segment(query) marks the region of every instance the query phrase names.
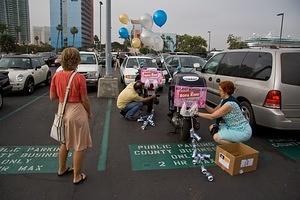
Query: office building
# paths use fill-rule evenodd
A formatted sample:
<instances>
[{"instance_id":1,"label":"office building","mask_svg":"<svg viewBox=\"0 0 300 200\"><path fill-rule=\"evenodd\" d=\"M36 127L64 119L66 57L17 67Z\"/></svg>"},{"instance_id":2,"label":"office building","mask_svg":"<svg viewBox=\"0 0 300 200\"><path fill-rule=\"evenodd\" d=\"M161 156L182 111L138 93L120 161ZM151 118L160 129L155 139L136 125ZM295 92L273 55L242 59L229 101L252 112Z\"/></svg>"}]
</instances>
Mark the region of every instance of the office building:
<instances>
[{"instance_id":1,"label":"office building","mask_svg":"<svg viewBox=\"0 0 300 200\"><path fill-rule=\"evenodd\" d=\"M93 0L50 0L50 31L51 45L55 48L60 48L69 46L73 46L73 40L74 38L74 47L90 47L93 43L93 35L94 37L93 29L94 25L93 22ZM72 27L76 27L78 29L78 33L73 38L73 35L70 31ZM62 31L57 30L58 25L62 25Z\"/></svg>"},{"instance_id":2,"label":"office building","mask_svg":"<svg viewBox=\"0 0 300 200\"><path fill-rule=\"evenodd\" d=\"M29 11L28 0L1 0L0 3L0 23L6 24L7 28L7 33L11 35L15 38L18 43L29 43L30 41L30 26Z\"/></svg>"}]
</instances>

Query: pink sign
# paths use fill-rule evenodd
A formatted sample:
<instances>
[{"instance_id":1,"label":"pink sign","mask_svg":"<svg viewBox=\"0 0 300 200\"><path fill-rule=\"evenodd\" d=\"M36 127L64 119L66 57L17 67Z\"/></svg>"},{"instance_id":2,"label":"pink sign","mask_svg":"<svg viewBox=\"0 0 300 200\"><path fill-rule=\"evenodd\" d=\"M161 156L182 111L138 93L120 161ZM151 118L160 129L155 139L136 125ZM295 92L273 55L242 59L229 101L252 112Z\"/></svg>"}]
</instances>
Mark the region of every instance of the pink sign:
<instances>
[{"instance_id":1,"label":"pink sign","mask_svg":"<svg viewBox=\"0 0 300 200\"><path fill-rule=\"evenodd\" d=\"M198 107L199 108L203 108L205 107L206 99L207 88L205 87L197 87L179 86L175 86L175 87L174 106L179 107L181 107L184 101L186 103L187 107L191 107L194 103L197 103Z\"/></svg>"},{"instance_id":2,"label":"pink sign","mask_svg":"<svg viewBox=\"0 0 300 200\"><path fill-rule=\"evenodd\" d=\"M144 69L142 70L141 71L141 82L144 83L148 80L150 83L154 81L157 81L158 84L162 84L163 82L163 76L162 72L157 70L158 69Z\"/></svg>"}]
</instances>

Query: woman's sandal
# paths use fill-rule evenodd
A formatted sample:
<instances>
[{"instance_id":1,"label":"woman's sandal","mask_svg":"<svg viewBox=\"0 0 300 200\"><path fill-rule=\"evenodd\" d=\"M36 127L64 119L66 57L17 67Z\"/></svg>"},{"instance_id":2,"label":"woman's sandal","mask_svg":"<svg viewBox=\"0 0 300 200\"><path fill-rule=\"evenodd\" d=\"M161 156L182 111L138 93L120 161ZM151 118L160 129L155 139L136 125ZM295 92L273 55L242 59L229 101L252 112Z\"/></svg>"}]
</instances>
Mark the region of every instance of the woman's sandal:
<instances>
[{"instance_id":1,"label":"woman's sandal","mask_svg":"<svg viewBox=\"0 0 300 200\"><path fill-rule=\"evenodd\" d=\"M72 183L76 185L83 183L87 178L88 177L84 174L82 173L80 174L81 178L79 181L75 182Z\"/></svg>"},{"instance_id":2,"label":"woman's sandal","mask_svg":"<svg viewBox=\"0 0 300 200\"><path fill-rule=\"evenodd\" d=\"M73 168L68 167L63 173L59 174L60 173L57 174L58 176L62 176L70 174L73 172Z\"/></svg>"}]
</instances>

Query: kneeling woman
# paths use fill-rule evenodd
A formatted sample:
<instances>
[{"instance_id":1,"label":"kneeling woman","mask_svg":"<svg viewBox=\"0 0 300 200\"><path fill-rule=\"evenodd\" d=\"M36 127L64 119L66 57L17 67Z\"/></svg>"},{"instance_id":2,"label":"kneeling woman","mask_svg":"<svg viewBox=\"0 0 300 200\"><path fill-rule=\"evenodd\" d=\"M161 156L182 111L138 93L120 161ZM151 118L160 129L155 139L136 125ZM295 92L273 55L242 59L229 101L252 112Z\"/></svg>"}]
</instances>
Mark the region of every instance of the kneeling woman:
<instances>
[{"instance_id":1,"label":"kneeling woman","mask_svg":"<svg viewBox=\"0 0 300 200\"><path fill-rule=\"evenodd\" d=\"M221 99L221 103L215 108L213 109L207 106L205 108L208 113L197 112L195 115L207 119L214 120L212 119L222 118L223 120L219 125L213 137L216 142L222 144L226 144L234 142L243 142L249 140L252 134L252 130L250 124L244 116L240 108L239 104L235 98L231 96L233 93L235 88L233 83L230 81L224 81L219 84L219 90ZM215 124L209 127L210 133L216 128Z\"/></svg>"}]
</instances>

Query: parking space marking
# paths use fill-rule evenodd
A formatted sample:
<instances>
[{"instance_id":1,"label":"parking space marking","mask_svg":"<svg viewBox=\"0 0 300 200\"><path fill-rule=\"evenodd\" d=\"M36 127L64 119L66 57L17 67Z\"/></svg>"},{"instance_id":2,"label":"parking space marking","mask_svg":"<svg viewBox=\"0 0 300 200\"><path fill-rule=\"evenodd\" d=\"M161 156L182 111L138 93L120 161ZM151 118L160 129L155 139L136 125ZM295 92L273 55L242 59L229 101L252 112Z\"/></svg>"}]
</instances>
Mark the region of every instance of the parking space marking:
<instances>
[{"instance_id":1,"label":"parking space marking","mask_svg":"<svg viewBox=\"0 0 300 200\"><path fill-rule=\"evenodd\" d=\"M47 92L43 94L42 95L35 98L29 102L23 105L15 110L0 118L0 121L4 121L2 120L6 119L11 116L23 109L30 105L41 98L47 95L49 92Z\"/></svg>"},{"instance_id":2,"label":"parking space marking","mask_svg":"<svg viewBox=\"0 0 300 200\"><path fill-rule=\"evenodd\" d=\"M112 104L112 99L109 99L107 106L107 107L105 115L105 120L103 129L103 133L101 145L101 149L100 156L98 164L98 170L101 171L105 171L106 167L107 156L108 148L108 144L110 128L110 123Z\"/></svg>"}]
</instances>

